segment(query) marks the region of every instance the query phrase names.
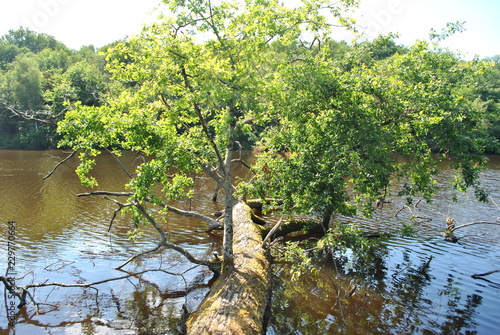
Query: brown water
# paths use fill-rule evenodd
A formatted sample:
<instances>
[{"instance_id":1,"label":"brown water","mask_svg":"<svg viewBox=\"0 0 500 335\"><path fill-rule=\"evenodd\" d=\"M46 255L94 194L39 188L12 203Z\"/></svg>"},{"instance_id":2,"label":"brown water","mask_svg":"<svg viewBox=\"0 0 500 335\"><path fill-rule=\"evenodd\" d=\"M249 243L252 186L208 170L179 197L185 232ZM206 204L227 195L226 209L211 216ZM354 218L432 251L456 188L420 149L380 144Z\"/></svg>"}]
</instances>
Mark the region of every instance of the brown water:
<instances>
[{"instance_id":1,"label":"brown water","mask_svg":"<svg viewBox=\"0 0 500 335\"><path fill-rule=\"evenodd\" d=\"M457 202L451 202L452 190L446 188L436 196L433 204L420 203L412 212L427 219L414 223L420 232L417 237L403 238L396 235L403 223L410 223L410 210L406 209L396 214L403 205L402 199L393 198L371 220L339 218L343 222L353 221L367 230L381 230L396 234L371 251L367 257L359 259L349 252L334 259L329 255L317 260L321 270L318 275L305 274L300 281L291 281L287 265L274 264L273 316L269 323L267 334L412 334L491 334L500 333L500 272L477 280L470 275L500 268L500 227L491 225L473 226L457 230L457 236L462 237L459 244L446 243L440 236L446 216L453 216L459 224L481 220L493 221L500 217L500 209L494 204L477 203L471 194L460 195ZM19 277L18 284L48 281L70 283L90 282L126 275L124 271L112 270L132 254L155 246L158 236L148 227L143 227L145 233L135 244L127 240L127 232L131 227L127 217L119 217L108 232L109 221L117 205L100 197L75 197L76 193L89 191L80 185L73 170L79 162L77 158L71 159L47 180L41 180L66 153L59 151L32 152L26 151L0 151L0 242L2 253L0 269L6 269L8 221L15 222L15 269ZM202 267L193 268L174 252L163 250L126 266L124 270L129 273L160 268L180 275L152 272L122 280L97 285L98 295L93 289L71 288L40 288L35 291L35 300L44 303L37 314L32 304L16 315L15 326L9 327L5 308L0 308L0 334L175 334L182 304L193 310L207 291L211 274ZM170 240L183 246L199 257L209 257L220 248L221 233L188 233L206 227L204 223L169 214L163 228L172 232ZM96 176L101 183L99 190L122 191L127 177L111 157L103 153ZM196 210L206 214L219 210L220 206L210 202L214 184L207 178L196 178L197 197L189 202L177 203L179 207ZM500 158L492 157L489 168L482 177L493 198L500 204ZM135 155L125 154L122 162L130 172L140 162ZM446 186L451 177L444 165L440 183ZM426 271L421 268L433 256Z\"/></svg>"}]
</instances>

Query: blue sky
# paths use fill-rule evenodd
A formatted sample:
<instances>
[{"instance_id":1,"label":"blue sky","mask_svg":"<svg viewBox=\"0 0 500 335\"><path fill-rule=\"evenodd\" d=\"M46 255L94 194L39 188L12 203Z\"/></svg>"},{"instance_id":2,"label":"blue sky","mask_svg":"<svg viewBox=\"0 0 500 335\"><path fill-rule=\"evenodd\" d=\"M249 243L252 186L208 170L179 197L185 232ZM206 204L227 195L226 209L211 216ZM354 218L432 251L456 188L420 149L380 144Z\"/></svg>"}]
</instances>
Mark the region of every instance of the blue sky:
<instances>
[{"instance_id":1,"label":"blue sky","mask_svg":"<svg viewBox=\"0 0 500 335\"><path fill-rule=\"evenodd\" d=\"M380 33L386 34L390 32L400 33L399 43L411 45L418 39L426 39L431 28L438 30L446 26L446 22L465 21L465 32L452 37L442 45L454 50L464 52L464 58L471 58L475 55L486 57L500 54L500 0L361 0L361 6L354 15L369 39ZM10 29L16 29L22 25L34 30L52 35L71 48L78 49L82 46L92 44L99 47L116 40L139 32L142 24L154 20L154 15L149 14L160 0L28 0L0 0L0 35L4 34ZM333 38L351 40L351 36L338 32Z\"/></svg>"}]
</instances>

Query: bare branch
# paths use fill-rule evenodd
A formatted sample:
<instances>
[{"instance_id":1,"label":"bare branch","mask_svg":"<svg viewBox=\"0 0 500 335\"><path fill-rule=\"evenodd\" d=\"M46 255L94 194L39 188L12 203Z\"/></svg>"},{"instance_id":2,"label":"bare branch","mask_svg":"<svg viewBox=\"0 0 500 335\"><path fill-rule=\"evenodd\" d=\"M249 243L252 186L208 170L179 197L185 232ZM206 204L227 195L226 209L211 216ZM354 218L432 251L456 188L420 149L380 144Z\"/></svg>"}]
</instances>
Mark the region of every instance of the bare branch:
<instances>
[{"instance_id":1,"label":"bare branch","mask_svg":"<svg viewBox=\"0 0 500 335\"><path fill-rule=\"evenodd\" d=\"M115 219L116 219L116 216L123 208L133 206L133 204L132 203L128 203L124 204L114 199L109 198L106 196L104 196L104 199L114 202L118 205L118 208L116 209L115 210L109 224L108 231L108 233L111 229Z\"/></svg>"},{"instance_id":2,"label":"bare branch","mask_svg":"<svg viewBox=\"0 0 500 335\"><path fill-rule=\"evenodd\" d=\"M54 126L58 123L56 121L57 117L66 112L66 108L59 113L55 115L38 111L33 111L31 110L22 112L14 107L3 102L0 102L0 104L10 111L16 116L22 119L30 121L34 121L42 123L48 125ZM44 116L47 118L42 118L38 116Z\"/></svg>"},{"instance_id":3,"label":"bare branch","mask_svg":"<svg viewBox=\"0 0 500 335\"><path fill-rule=\"evenodd\" d=\"M213 262L199 259L195 257L185 249L173 243L168 242L166 235L162 228L158 225L154 218L149 215L146 210L142 205L135 201L134 200L134 204L141 213L151 224L159 234L161 238L160 246L164 246L171 249L175 250L181 254L191 262L195 264L205 265L210 267L212 269L215 264Z\"/></svg>"},{"instance_id":4,"label":"bare branch","mask_svg":"<svg viewBox=\"0 0 500 335\"><path fill-rule=\"evenodd\" d=\"M150 269L121 276L106 279L89 283L80 283L70 284L54 282L47 282L47 281L21 286L14 284L9 277L0 275L0 282L3 282L7 290L18 297L20 300L19 309L26 304L26 297L28 296L38 310L39 303L37 303L33 296L29 291L29 289L34 288L47 287L51 286L60 287L68 287L91 288L97 291L96 285L138 276L150 272L157 272L159 271L171 275L182 276L187 272L197 267L198 265L190 268L181 273L175 273L162 269Z\"/></svg>"},{"instance_id":5,"label":"bare branch","mask_svg":"<svg viewBox=\"0 0 500 335\"><path fill-rule=\"evenodd\" d=\"M158 233L160 236L161 240L160 244L165 245L166 242L167 244L167 239L166 234L162 228L158 225L156 221L138 201L134 200L133 203L134 205L139 211L148 221L155 229Z\"/></svg>"},{"instance_id":6,"label":"bare branch","mask_svg":"<svg viewBox=\"0 0 500 335\"><path fill-rule=\"evenodd\" d=\"M131 196L135 193L131 192L118 192L100 191L92 191L94 192L81 193L76 195L77 197L90 196L96 195L113 196Z\"/></svg>"},{"instance_id":7,"label":"bare branch","mask_svg":"<svg viewBox=\"0 0 500 335\"><path fill-rule=\"evenodd\" d=\"M202 220L208 223L210 227L217 227L221 225L216 221L208 216L192 211L187 211L168 205L164 205L168 210L176 214L181 215L187 217L194 217Z\"/></svg>"},{"instance_id":8,"label":"bare branch","mask_svg":"<svg viewBox=\"0 0 500 335\"><path fill-rule=\"evenodd\" d=\"M187 211L177 208L173 206L162 203L159 203L158 206L165 208L174 213L180 215L188 217L194 217L202 220L208 223L210 227L218 227L219 223L215 220L208 216L192 211ZM120 192L98 191L89 192L77 194L77 197L90 196L98 195L109 196L132 196L135 194L132 192ZM149 202L152 200L149 198L144 199ZM120 204L123 205L125 208L125 204ZM107 200L112 200L108 198Z\"/></svg>"},{"instance_id":9,"label":"bare branch","mask_svg":"<svg viewBox=\"0 0 500 335\"><path fill-rule=\"evenodd\" d=\"M53 170L47 174L47 175L43 177L43 181L44 180L48 178L56 171L58 167L62 165L71 158L78 152L76 151L74 151L70 154L63 160L54 166Z\"/></svg>"},{"instance_id":10,"label":"bare branch","mask_svg":"<svg viewBox=\"0 0 500 335\"><path fill-rule=\"evenodd\" d=\"M479 274L475 274L471 275L472 278L476 278L485 276L495 273L500 272L500 269L496 269L498 270L493 270L485 273Z\"/></svg>"},{"instance_id":11,"label":"bare branch","mask_svg":"<svg viewBox=\"0 0 500 335\"><path fill-rule=\"evenodd\" d=\"M500 225L500 221L476 221L478 222L473 222L457 226L450 229L451 232L455 231L457 229L468 226L479 224L487 224Z\"/></svg>"},{"instance_id":12,"label":"bare branch","mask_svg":"<svg viewBox=\"0 0 500 335\"><path fill-rule=\"evenodd\" d=\"M251 168L247 163L243 161L242 156L242 148L243 150L241 143L238 141L233 142L237 145L238 145L238 149L239 157L238 159L234 159L231 161L232 163L236 162L240 163L244 166L250 170L251 170ZM247 122L249 120L247 120L243 122Z\"/></svg>"},{"instance_id":13,"label":"bare branch","mask_svg":"<svg viewBox=\"0 0 500 335\"><path fill-rule=\"evenodd\" d=\"M119 165L123 171L127 174L127 176L131 179L133 178L131 174L126 170L122 163L114 153L112 152L107 148L105 150L112 156Z\"/></svg>"},{"instance_id":14,"label":"bare branch","mask_svg":"<svg viewBox=\"0 0 500 335\"><path fill-rule=\"evenodd\" d=\"M283 221L283 216L281 216L279 221L278 222L269 232L264 239L262 243L262 248L265 248L269 239L273 237L274 233L278 230L281 225Z\"/></svg>"},{"instance_id":15,"label":"bare branch","mask_svg":"<svg viewBox=\"0 0 500 335\"><path fill-rule=\"evenodd\" d=\"M132 200L131 205L135 206L140 213L147 219L149 223L153 226L160 236L161 241L159 243L157 248L152 251L154 251L158 250L159 247L163 246L174 250L180 253L192 263L207 266L214 272L218 272L219 262L215 262L199 259L180 246L173 243L168 242L167 235L157 222L137 200ZM216 222L217 227L219 226L218 222L206 216L194 212L181 210L174 207L163 204L159 206L164 206L175 213L187 216L192 216L205 219L208 222ZM93 195L116 196L130 196L134 194L130 192L118 192L96 191L95 192L91 192L79 194L76 196L89 196ZM123 266L140 255L137 255L128 260ZM114 201L122 206L126 205L118 203L120 202ZM147 201L151 199L144 199ZM150 253L151 251L144 253Z\"/></svg>"},{"instance_id":16,"label":"bare branch","mask_svg":"<svg viewBox=\"0 0 500 335\"><path fill-rule=\"evenodd\" d=\"M119 266L114 268L116 269L120 269L122 268L133 260L137 258L145 255L151 253L155 252L161 248L163 246L160 244L158 244L155 248L145 251L138 253L132 256L125 262Z\"/></svg>"}]
</instances>

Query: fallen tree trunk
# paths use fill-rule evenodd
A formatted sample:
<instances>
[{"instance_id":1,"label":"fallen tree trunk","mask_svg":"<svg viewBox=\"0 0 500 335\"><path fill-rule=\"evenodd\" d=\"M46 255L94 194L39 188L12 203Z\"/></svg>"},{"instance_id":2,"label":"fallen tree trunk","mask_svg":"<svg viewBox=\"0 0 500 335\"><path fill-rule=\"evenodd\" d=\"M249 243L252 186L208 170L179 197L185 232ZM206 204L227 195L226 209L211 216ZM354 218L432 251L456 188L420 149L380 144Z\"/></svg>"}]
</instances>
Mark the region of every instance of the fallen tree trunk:
<instances>
[{"instance_id":1,"label":"fallen tree trunk","mask_svg":"<svg viewBox=\"0 0 500 335\"><path fill-rule=\"evenodd\" d=\"M214 334L264 334L264 316L270 295L270 267L265 251L262 247L262 230L251 221L251 210L247 205L240 202L233 207L233 223L234 235L233 240L234 262L234 269L226 271L213 285L210 292L195 312L190 315L186 323L187 335Z\"/></svg>"}]
</instances>

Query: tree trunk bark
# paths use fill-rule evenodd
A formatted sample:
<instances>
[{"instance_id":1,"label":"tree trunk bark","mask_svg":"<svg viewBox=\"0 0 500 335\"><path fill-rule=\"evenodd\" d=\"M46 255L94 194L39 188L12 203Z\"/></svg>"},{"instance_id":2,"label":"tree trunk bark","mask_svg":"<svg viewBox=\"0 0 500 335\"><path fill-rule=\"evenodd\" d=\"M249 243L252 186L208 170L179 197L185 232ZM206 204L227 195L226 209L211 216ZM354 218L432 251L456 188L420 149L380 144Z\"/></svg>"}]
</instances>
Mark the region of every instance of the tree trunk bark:
<instances>
[{"instance_id":1,"label":"tree trunk bark","mask_svg":"<svg viewBox=\"0 0 500 335\"><path fill-rule=\"evenodd\" d=\"M265 251L262 247L262 233L260 228L252 222L250 214L251 209L247 205L240 202L233 207L233 234L234 268L224 273L214 284L210 292L195 312L191 314L186 323L187 335L216 334L264 334L264 316L270 295L270 267Z\"/></svg>"},{"instance_id":2,"label":"tree trunk bark","mask_svg":"<svg viewBox=\"0 0 500 335\"><path fill-rule=\"evenodd\" d=\"M226 152L225 165L223 168L223 173L222 186L224 190L224 214L224 225L223 246L222 251L223 257L222 272L225 272L225 268L231 268L234 263L233 238L234 234L233 219L232 211L234 203L233 188L230 169L232 157L232 151L228 149Z\"/></svg>"}]
</instances>

